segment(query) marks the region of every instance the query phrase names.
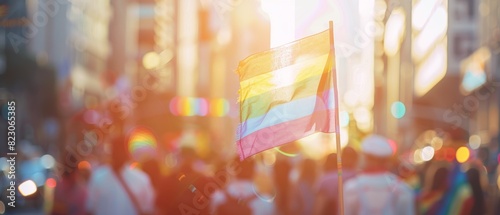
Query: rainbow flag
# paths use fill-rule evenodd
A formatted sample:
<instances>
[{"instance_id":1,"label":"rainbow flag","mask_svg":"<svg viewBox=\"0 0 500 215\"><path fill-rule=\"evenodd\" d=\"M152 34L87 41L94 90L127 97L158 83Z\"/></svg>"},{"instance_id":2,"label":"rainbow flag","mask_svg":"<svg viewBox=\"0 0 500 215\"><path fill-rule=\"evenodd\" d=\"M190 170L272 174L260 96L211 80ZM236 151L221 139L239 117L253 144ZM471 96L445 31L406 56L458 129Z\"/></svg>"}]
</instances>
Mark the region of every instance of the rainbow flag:
<instances>
[{"instance_id":1,"label":"rainbow flag","mask_svg":"<svg viewBox=\"0 0 500 215\"><path fill-rule=\"evenodd\" d=\"M450 187L443 200L444 202L444 206L439 214L448 215L452 215L469 214L472 208L473 198L472 190L467 180L466 174L461 170L461 166L459 163L455 162L452 170L449 177L449 181Z\"/></svg>"},{"instance_id":2,"label":"rainbow flag","mask_svg":"<svg viewBox=\"0 0 500 215\"><path fill-rule=\"evenodd\" d=\"M142 126L138 126L133 129L130 134L130 138L128 142L128 149L135 161L143 161L156 155L157 147L157 141L153 133L148 129Z\"/></svg>"},{"instance_id":3,"label":"rainbow flag","mask_svg":"<svg viewBox=\"0 0 500 215\"><path fill-rule=\"evenodd\" d=\"M257 153L304 137L317 132L336 132L336 109L334 81L334 63L332 53L333 47L330 30L322 32L282 46L266 51L252 55L240 62L237 70L240 80L239 100L240 106L240 123L237 130L237 142L238 152L242 160Z\"/></svg>"}]
</instances>

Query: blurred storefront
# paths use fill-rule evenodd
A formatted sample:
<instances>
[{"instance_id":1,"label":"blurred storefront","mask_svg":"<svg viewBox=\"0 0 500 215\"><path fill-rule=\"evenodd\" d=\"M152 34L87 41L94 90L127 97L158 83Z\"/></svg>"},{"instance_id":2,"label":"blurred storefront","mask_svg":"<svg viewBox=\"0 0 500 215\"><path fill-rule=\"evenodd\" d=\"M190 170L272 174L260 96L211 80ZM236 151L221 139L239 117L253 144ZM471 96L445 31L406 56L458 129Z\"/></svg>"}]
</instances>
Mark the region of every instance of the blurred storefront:
<instances>
[{"instance_id":1,"label":"blurred storefront","mask_svg":"<svg viewBox=\"0 0 500 215\"><path fill-rule=\"evenodd\" d=\"M106 99L106 86L102 79L107 71L107 60L112 55L109 39L109 25L112 14L112 8L109 0L101 1L95 3L74 0L76 1L68 1L66 16L68 27L64 29L67 33L65 40L67 44L65 47L69 47L69 71L67 78L61 77L60 82L60 95L62 106L62 114L65 119L75 118L75 114L82 113L84 117L90 115L86 112L99 108ZM87 121L83 118L84 120L72 122L64 125L66 130L63 145L60 152L63 156L68 148L75 148L79 142L85 140L84 133L88 127L88 124L99 124L96 122ZM58 30L50 30L50 32L57 34Z\"/></svg>"},{"instance_id":2,"label":"blurred storefront","mask_svg":"<svg viewBox=\"0 0 500 215\"><path fill-rule=\"evenodd\" d=\"M473 149L486 151L488 156L482 158L484 163L492 162L496 164L495 159L500 151L499 144L499 130L500 120L498 110L500 100L499 87L499 56L500 32L498 22L500 16L494 12L500 9L500 4L496 1L482 1L476 5L476 11L477 21L475 22L477 31L477 46L472 47L467 56L460 61L460 92L465 96L464 105L465 114L468 114L469 121L468 128L470 135L468 146Z\"/></svg>"},{"instance_id":3,"label":"blurred storefront","mask_svg":"<svg viewBox=\"0 0 500 215\"><path fill-rule=\"evenodd\" d=\"M384 37L378 49L381 53L376 59L376 68L380 68L384 72L376 71L377 89L378 107L376 112L380 113L377 124L379 131L396 140L403 151L413 147L415 140L421 132L434 126L424 122L420 119L433 113L429 110L428 103L432 106L444 100L432 98L430 92L443 79L447 70L447 50L448 10L448 1L415 1L411 2L402 2L398 4L387 2L388 8L384 20ZM434 116L428 117L432 120L438 118ZM420 126L427 128L421 130ZM421 112L427 113L422 116Z\"/></svg>"},{"instance_id":4,"label":"blurred storefront","mask_svg":"<svg viewBox=\"0 0 500 215\"><path fill-rule=\"evenodd\" d=\"M236 4L230 1L225 2L161 0L157 1L140 0L134 1L113 3L115 14L110 26L113 38L118 38L110 41L114 56L108 60L108 69L111 74L111 86L115 88L123 88L122 92L114 92L119 98L110 97L110 103L130 114L132 124L148 127L158 138L162 147L168 151L176 150L182 145L192 145L193 136L203 136L205 147L207 151L233 155L234 133L238 122L237 93L239 86L238 78L234 71L240 60L253 53L269 48L268 34L270 26L266 27L265 14L255 15L260 9L259 1L246 1ZM256 19L251 17L261 17Z\"/></svg>"},{"instance_id":5,"label":"blurred storefront","mask_svg":"<svg viewBox=\"0 0 500 215\"><path fill-rule=\"evenodd\" d=\"M443 153L442 146L455 151L462 147L470 153L463 162L478 159L482 161L490 171L495 171L487 165L497 163L496 159L498 146L498 97L496 81L497 75L496 55L494 51L496 22L498 24L498 15L492 15L488 12L498 8L498 3L491 1L453 1L443 2L442 7L448 8L440 12L435 8L442 6L424 4L424 0L413 5L412 17L420 16L412 21L412 44L417 47L412 47L412 58L414 65L414 96L409 111L412 124L411 128L412 150L417 158L424 149L437 153ZM439 16L442 22L439 26L448 28L444 33L434 36L427 36L425 40L419 39L420 34L426 35L425 27L439 22ZM436 56L443 57L439 62L430 63ZM429 18L427 22L419 21L427 13ZM420 53L427 46L433 51ZM432 9L418 12L424 6ZM437 54L440 46L444 46L444 50ZM426 46L430 42L429 38L435 38L434 42ZM437 33L436 28L432 28L432 33ZM422 26L419 31L419 22ZM436 20L432 22L433 16ZM438 12L443 15L438 16Z\"/></svg>"},{"instance_id":6,"label":"blurred storefront","mask_svg":"<svg viewBox=\"0 0 500 215\"><path fill-rule=\"evenodd\" d=\"M169 109L169 103L176 93L177 56L178 10L178 2L173 0L137 0L135 1L113 1L113 18L110 24L110 41L113 57L108 59L108 76L102 78L108 87L106 91L106 105L111 113L116 115L124 123L123 132L128 134L138 127L144 128L150 131L152 136L158 140L158 152L160 153L167 147L163 137L167 134L181 129L180 120L174 118Z\"/></svg>"},{"instance_id":7,"label":"blurred storefront","mask_svg":"<svg viewBox=\"0 0 500 215\"><path fill-rule=\"evenodd\" d=\"M19 122L19 126L22 132L19 139L42 147L45 152L57 153L59 144L63 142L64 127L63 118L67 118L84 108L95 106L102 100L103 87L100 78L106 67L106 61L110 53L108 38L108 26L111 15L110 1L100 1L94 4L83 1L44 1L20 0L18 1L3 1L0 6L2 14L2 32L2 49L7 56L2 56L2 62L7 59L6 74L11 70L18 75L17 80L3 79L8 83L2 83L6 90L14 94L19 107L19 115L24 116ZM15 88L9 88L12 83Z\"/></svg>"},{"instance_id":8,"label":"blurred storefront","mask_svg":"<svg viewBox=\"0 0 500 215\"><path fill-rule=\"evenodd\" d=\"M404 2L396 3L388 1L374 1L378 9L376 20L381 27L381 36L377 37L375 41L375 64L374 68L375 84L375 105L374 112L377 113L375 117L376 132L384 134L390 138L396 140L400 148L404 150L412 142L407 140L410 129L411 123L406 112L410 112L413 93L411 80L413 80L413 70L411 66L411 2Z\"/></svg>"},{"instance_id":9,"label":"blurred storefront","mask_svg":"<svg viewBox=\"0 0 500 215\"><path fill-rule=\"evenodd\" d=\"M423 0L397 4L388 3L387 12L384 19L385 31L383 40L377 50L383 50L382 55L375 55L375 61L376 93L376 112L380 114L376 119L376 126L379 132L384 133L397 140L407 149L414 148L415 140L427 130L438 130L448 134L453 139L466 142L469 136L469 117L456 115L464 100L464 95L459 92L460 78L460 62L479 47L479 30L480 16L478 11L479 3L475 1L427 1ZM379 67L384 72L377 72Z\"/></svg>"},{"instance_id":10,"label":"blurred storefront","mask_svg":"<svg viewBox=\"0 0 500 215\"><path fill-rule=\"evenodd\" d=\"M70 109L77 110L83 108L94 108L105 98L104 87L101 77L106 72L107 60L111 53L108 34L109 30L109 24L112 13L112 9L109 0L93 4L85 1L69 1L66 16L68 22L66 43L69 47L69 61L71 66L69 68L68 80L62 80L63 82L68 81L69 86L63 91L64 98L70 97ZM54 34L58 34L59 30L50 30ZM49 39L52 36L48 35ZM67 91L69 95L65 94ZM42 49L47 50L48 48Z\"/></svg>"},{"instance_id":11,"label":"blurred storefront","mask_svg":"<svg viewBox=\"0 0 500 215\"><path fill-rule=\"evenodd\" d=\"M13 44L26 44L39 62L45 61L55 66L57 86L63 115L69 116L82 110L100 109L104 106L125 118L129 124L149 127L160 139L173 133L190 136L194 133L207 133L214 149L234 144L234 130L239 122L237 95L239 87L238 78L234 71L241 60L254 53L293 41L327 29L329 20L334 20L336 51L336 67L339 78L341 136L348 136L342 141L357 145L364 135L373 132L381 133L395 140L404 149L411 148L417 138L429 129L441 129L456 139L467 141L473 135L480 135L483 145L498 137L499 115L496 107L500 101L495 82L500 79L496 71L500 61L498 56L499 42L498 14L494 13L500 4L494 0L480 1L432 1L422 0L398 2L383 0L371 0L365 3L321 0L309 1L258 0L240 1L180 0L162 0L100 1L96 3L76 0L60 1L28 1L17 1L7 11L23 6L26 10L18 12L19 17L28 17L33 23L29 30L8 28L26 37Z\"/></svg>"}]
</instances>

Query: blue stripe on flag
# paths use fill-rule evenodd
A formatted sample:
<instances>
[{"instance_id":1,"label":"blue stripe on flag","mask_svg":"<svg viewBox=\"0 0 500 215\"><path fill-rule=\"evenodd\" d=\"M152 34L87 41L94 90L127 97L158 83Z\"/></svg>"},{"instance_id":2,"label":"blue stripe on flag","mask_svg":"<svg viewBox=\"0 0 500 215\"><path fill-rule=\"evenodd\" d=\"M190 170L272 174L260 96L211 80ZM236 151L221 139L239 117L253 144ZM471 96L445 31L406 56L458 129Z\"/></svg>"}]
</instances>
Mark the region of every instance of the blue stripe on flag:
<instances>
[{"instance_id":1,"label":"blue stripe on flag","mask_svg":"<svg viewBox=\"0 0 500 215\"><path fill-rule=\"evenodd\" d=\"M279 124L285 122L298 119L312 114L316 111L325 110L325 105L321 106L316 105L317 102L327 102L327 109L331 109L335 108L335 105L333 97L334 94L333 89L330 89L320 97L316 95L303 98L291 101L287 103L279 105L274 107L265 114L259 117L252 118L242 123L238 127L239 135L238 140L243 138L248 135L261 129Z\"/></svg>"}]
</instances>

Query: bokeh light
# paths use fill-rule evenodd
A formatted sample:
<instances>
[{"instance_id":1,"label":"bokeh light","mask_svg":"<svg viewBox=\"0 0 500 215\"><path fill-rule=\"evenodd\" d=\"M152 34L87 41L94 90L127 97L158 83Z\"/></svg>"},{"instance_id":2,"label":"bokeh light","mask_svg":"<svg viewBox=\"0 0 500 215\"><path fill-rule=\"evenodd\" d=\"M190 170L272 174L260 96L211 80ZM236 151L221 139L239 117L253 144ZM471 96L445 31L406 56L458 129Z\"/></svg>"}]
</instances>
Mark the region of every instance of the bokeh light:
<instances>
[{"instance_id":1,"label":"bokeh light","mask_svg":"<svg viewBox=\"0 0 500 215\"><path fill-rule=\"evenodd\" d=\"M372 117L371 115L372 115L371 111L365 107L359 107L361 108L357 108L354 112L354 116L355 120L359 123L366 123L371 121Z\"/></svg>"},{"instance_id":2,"label":"bokeh light","mask_svg":"<svg viewBox=\"0 0 500 215\"><path fill-rule=\"evenodd\" d=\"M392 102L391 109L392 116L398 119L402 118L406 113L406 108L403 102L398 101L393 103Z\"/></svg>"},{"instance_id":3,"label":"bokeh light","mask_svg":"<svg viewBox=\"0 0 500 215\"><path fill-rule=\"evenodd\" d=\"M275 164L276 160L276 155L274 153L270 153L273 151L271 151L263 153L263 163L267 166L271 166Z\"/></svg>"},{"instance_id":4,"label":"bokeh light","mask_svg":"<svg viewBox=\"0 0 500 215\"><path fill-rule=\"evenodd\" d=\"M198 97L197 102L196 114L200 116L205 116L207 115L209 110L208 103L207 99L203 98L199 98Z\"/></svg>"},{"instance_id":5,"label":"bokeh light","mask_svg":"<svg viewBox=\"0 0 500 215\"><path fill-rule=\"evenodd\" d=\"M142 63L144 67L144 68L149 69L153 69L157 67L159 65L160 61L160 56L155 52L148 52L143 56Z\"/></svg>"},{"instance_id":6,"label":"bokeh light","mask_svg":"<svg viewBox=\"0 0 500 215\"><path fill-rule=\"evenodd\" d=\"M388 142L392 150L392 155L395 155L398 149L396 141L392 140L393 139L388 139Z\"/></svg>"},{"instance_id":7,"label":"bokeh light","mask_svg":"<svg viewBox=\"0 0 500 215\"><path fill-rule=\"evenodd\" d=\"M129 151L135 160L141 160L146 157L153 156L156 154L157 142L156 138L150 130L144 127L138 126L131 131L128 146Z\"/></svg>"},{"instance_id":8,"label":"bokeh light","mask_svg":"<svg viewBox=\"0 0 500 215\"><path fill-rule=\"evenodd\" d=\"M366 107L359 107L354 110L353 115L354 119L356 120L357 126L361 131L365 132L369 132L372 130L373 126L373 115L371 111L371 110Z\"/></svg>"},{"instance_id":9,"label":"bokeh light","mask_svg":"<svg viewBox=\"0 0 500 215\"><path fill-rule=\"evenodd\" d=\"M212 99L210 103L209 113L211 117L212 116L221 117L226 115L229 111L229 102L225 99L219 98L217 99Z\"/></svg>"},{"instance_id":10,"label":"bokeh light","mask_svg":"<svg viewBox=\"0 0 500 215\"><path fill-rule=\"evenodd\" d=\"M443 144L443 140L439 137L435 136L437 137L433 137L430 143L432 147L436 150L438 150L442 148Z\"/></svg>"},{"instance_id":11,"label":"bokeh light","mask_svg":"<svg viewBox=\"0 0 500 215\"><path fill-rule=\"evenodd\" d=\"M180 115L185 116L193 116L195 115L195 111L196 99L192 97L185 97L180 99L179 111Z\"/></svg>"},{"instance_id":12,"label":"bokeh light","mask_svg":"<svg viewBox=\"0 0 500 215\"><path fill-rule=\"evenodd\" d=\"M346 147L349 141L349 132L348 128L340 128L340 144L341 148L342 148ZM336 134L331 134L331 136L333 136ZM336 151L337 151L336 147L335 150ZM336 142L335 140L334 142Z\"/></svg>"},{"instance_id":13,"label":"bokeh light","mask_svg":"<svg viewBox=\"0 0 500 215\"><path fill-rule=\"evenodd\" d=\"M216 98L212 99L193 97L175 97L170 101L169 106L170 112L175 116L202 116L223 117L227 115L230 109L229 100L222 98Z\"/></svg>"},{"instance_id":14,"label":"bokeh light","mask_svg":"<svg viewBox=\"0 0 500 215\"><path fill-rule=\"evenodd\" d=\"M54 157L48 154L46 154L44 155L40 158L41 165L46 169L50 169L54 167L55 165L55 159L53 158Z\"/></svg>"},{"instance_id":15,"label":"bokeh light","mask_svg":"<svg viewBox=\"0 0 500 215\"><path fill-rule=\"evenodd\" d=\"M432 137L433 139L436 135L437 137L437 134L435 130L428 130L424 132L423 135L423 141L428 142L428 141L432 141Z\"/></svg>"},{"instance_id":16,"label":"bokeh light","mask_svg":"<svg viewBox=\"0 0 500 215\"><path fill-rule=\"evenodd\" d=\"M174 168L179 162L177 158L176 158L174 154L170 153L165 156L164 163L166 166L166 167L170 168Z\"/></svg>"},{"instance_id":17,"label":"bokeh light","mask_svg":"<svg viewBox=\"0 0 500 215\"><path fill-rule=\"evenodd\" d=\"M89 170L91 169L91 165L88 161L84 160L82 162L81 160L78 164L78 169L83 170Z\"/></svg>"},{"instance_id":18,"label":"bokeh light","mask_svg":"<svg viewBox=\"0 0 500 215\"><path fill-rule=\"evenodd\" d=\"M176 97L172 98L172 99L169 104L169 108L171 113L176 116L180 115L179 111L178 113L179 108L178 106L180 98L179 97Z\"/></svg>"},{"instance_id":19,"label":"bokeh light","mask_svg":"<svg viewBox=\"0 0 500 215\"><path fill-rule=\"evenodd\" d=\"M86 110L85 111L83 114L83 120L88 124L97 124L99 122L100 118L99 114L96 110L90 109Z\"/></svg>"},{"instance_id":20,"label":"bokeh light","mask_svg":"<svg viewBox=\"0 0 500 215\"><path fill-rule=\"evenodd\" d=\"M52 178L49 178L47 179L45 185L46 183L47 187L51 188L55 188L57 184L56 180Z\"/></svg>"},{"instance_id":21,"label":"bokeh light","mask_svg":"<svg viewBox=\"0 0 500 215\"><path fill-rule=\"evenodd\" d=\"M479 135L473 135L469 137L469 147L472 149L478 149L480 147L481 143L481 139Z\"/></svg>"},{"instance_id":22,"label":"bokeh light","mask_svg":"<svg viewBox=\"0 0 500 215\"><path fill-rule=\"evenodd\" d=\"M463 163L467 161L469 159L470 153L469 149L466 147L460 147L456 152L456 158L459 163Z\"/></svg>"},{"instance_id":23,"label":"bokeh light","mask_svg":"<svg viewBox=\"0 0 500 215\"><path fill-rule=\"evenodd\" d=\"M20 184L18 188L20 193L24 196L28 196L33 194L37 191L37 187L34 181L30 180L28 180Z\"/></svg>"},{"instance_id":24,"label":"bokeh light","mask_svg":"<svg viewBox=\"0 0 500 215\"><path fill-rule=\"evenodd\" d=\"M413 156L413 160L415 164L420 164L424 162L424 161L421 156L422 154L422 149L418 149L414 151Z\"/></svg>"},{"instance_id":25,"label":"bokeh light","mask_svg":"<svg viewBox=\"0 0 500 215\"><path fill-rule=\"evenodd\" d=\"M340 121L340 125L341 127L345 127L349 125L350 117L349 118L349 113L346 111L342 111L339 113Z\"/></svg>"},{"instance_id":26,"label":"bokeh light","mask_svg":"<svg viewBox=\"0 0 500 215\"><path fill-rule=\"evenodd\" d=\"M430 146L428 146L424 147L421 151L421 159L424 161L430 161L434 156L434 152L435 154L434 148Z\"/></svg>"}]
</instances>

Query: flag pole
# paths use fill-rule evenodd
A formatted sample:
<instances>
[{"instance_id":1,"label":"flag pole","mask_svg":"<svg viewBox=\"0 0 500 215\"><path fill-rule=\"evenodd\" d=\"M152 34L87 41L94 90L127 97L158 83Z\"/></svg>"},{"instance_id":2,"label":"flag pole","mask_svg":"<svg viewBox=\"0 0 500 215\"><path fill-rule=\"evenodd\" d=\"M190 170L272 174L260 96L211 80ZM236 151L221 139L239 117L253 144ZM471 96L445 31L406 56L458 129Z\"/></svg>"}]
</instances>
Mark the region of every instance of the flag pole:
<instances>
[{"instance_id":1,"label":"flag pole","mask_svg":"<svg viewBox=\"0 0 500 215\"><path fill-rule=\"evenodd\" d=\"M342 169L342 161L341 150L340 137L339 114L339 109L340 107L338 101L338 95L337 76L335 66L331 66L331 72L333 79L334 89L333 87L334 95L334 99L336 106L334 110L335 118L335 129L337 156L338 180L338 203L339 207L338 209L340 215L344 215L344 203L343 192ZM330 52L331 60L330 58L332 64L335 65L335 57L334 40L334 36L333 21L329 21L330 46Z\"/></svg>"}]
</instances>

